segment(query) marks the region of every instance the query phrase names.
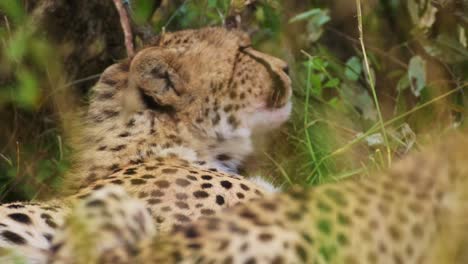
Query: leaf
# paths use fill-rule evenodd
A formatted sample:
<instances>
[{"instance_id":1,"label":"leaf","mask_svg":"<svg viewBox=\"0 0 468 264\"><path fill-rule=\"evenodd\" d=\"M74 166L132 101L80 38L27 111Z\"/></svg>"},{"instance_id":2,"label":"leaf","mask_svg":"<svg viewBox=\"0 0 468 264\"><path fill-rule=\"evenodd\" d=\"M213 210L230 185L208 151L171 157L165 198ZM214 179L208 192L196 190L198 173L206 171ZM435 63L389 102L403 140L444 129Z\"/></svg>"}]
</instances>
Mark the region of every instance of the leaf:
<instances>
[{"instance_id":1,"label":"leaf","mask_svg":"<svg viewBox=\"0 0 468 264\"><path fill-rule=\"evenodd\" d=\"M315 16L319 17L318 22L322 23L320 24L322 25L329 21L330 19L330 17L328 15L327 10L324 10L319 8L315 8L310 10L299 14L295 16L289 20L289 23L293 23L304 20L308 19Z\"/></svg>"},{"instance_id":2,"label":"leaf","mask_svg":"<svg viewBox=\"0 0 468 264\"><path fill-rule=\"evenodd\" d=\"M311 83L312 91L311 89L312 94L313 94L320 97L322 93L323 88L322 85L322 81L324 77L323 74L313 74L311 77Z\"/></svg>"},{"instance_id":3,"label":"leaf","mask_svg":"<svg viewBox=\"0 0 468 264\"><path fill-rule=\"evenodd\" d=\"M419 97L422 91L426 85L426 62L419 56L415 56L411 58L409 65L408 73L408 77L412 93L416 96Z\"/></svg>"},{"instance_id":4,"label":"leaf","mask_svg":"<svg viewBox=\"0 0 468 264\"><path fill-rule=\"evenodd\" d=\"M317 41L323 33L323 25L324 25L331 20L329 15L329 11L323 9L315 8L303 13L301 13L290 19L288 23L294 23L300 21L307 21L307 37L308 41L313 42Z\"/></svg>"},{"instance_id":5,"label":"leaf","mask_svg":"<svg viewBox=\"0 0 468 264\"><path fill-rule=\"evenodd\" d=\"M335 88L340 84L340 80L336 78L333 78L329 80L325 83L324 87L327 88Z\"/></svg>"},{"instance_id":6,"label":"leaf","mask_svg":"<svg viewBox=\"0 0 468 264\"><path fill-rule=\"evenodd\" d=\"M314 57L311 62L312 62L312 65L311 65L313 69L319 71L323 71L323 69L327 66L325 61L318 57Z\"/></svg>"},{"instance_id":7,"label":"leaf","mask_svg":"<svg viewBox=\"0 0 468 264\"><path fill-rule=\"evenodd\" d=\"M345 75L349 80L356 81L357 81L362 72L362 65L360 59L355 56L352 56L346 63Z\"/></svg>"},{"instance_id":8,"label":"leaf","mask_svg":"<svg viewBox=\"0 0 468 264\"><path fill-rule=\"evenodd\" d=\"M344 98L350 104L355 108L358 108L362 114L363 118L369 120L375 121L377 118L377 112L373 101L367 90L360 86L354 85L351 83L342 83L341 87L339 90L341 94L341 98Z\"/></svg>"}]
</instances>

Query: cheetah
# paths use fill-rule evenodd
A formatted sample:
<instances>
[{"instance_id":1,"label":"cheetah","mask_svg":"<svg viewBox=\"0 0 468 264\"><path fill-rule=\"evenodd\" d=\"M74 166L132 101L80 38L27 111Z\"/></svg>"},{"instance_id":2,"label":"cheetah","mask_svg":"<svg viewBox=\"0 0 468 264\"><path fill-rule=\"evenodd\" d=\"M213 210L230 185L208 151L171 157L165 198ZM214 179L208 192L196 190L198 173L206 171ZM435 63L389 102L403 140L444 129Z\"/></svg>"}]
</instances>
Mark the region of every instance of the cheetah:
<instances>
[{"instance_id":1,"label":"cheetah","mask_svg":"<svg viewBox=\"0 0 468 264\"><path fill-rule=\"evenodd\" d=\"M105 70L92 90L89 106L81 124L74 144L77 154L73 172L66 176L66 193L50 201L5 204L0 206L0 247L8 252L4 260L11 260L11 255L22 257L29 263L45 263L52 252L61 252L61 247L67 247L66 242L55 236L58 230L62 229L73 205L103 192L109 188L117 186L142 203L154 225L143 230L154 230L155 234L164 234L188 224L199 218L214 215L222 209L263 197L272 186L264 182L254 182L240 176L238 172L245 160L253 152L252 135L261 135L278 127L288 119L291 109L291 83L286 62L252 49L249 36L241 31L221 28L205 28L164 34L154 39L132 58L116 63ZM99 215L104 212L94 211L88 216ZM131 229L132 235L141 231ZM99 208L99 200L93 204Z\"/></svg>"},{"instance_id":2,"label":"cheetah","mask_svg":"<svg viewBox=\"0 0 468 264\"><path fill-rule=\"evenodd\" d=\"M121 214L139 214L143 216L129 220L130 224L115 232L111 229L101 228L107 225L119 226L121 215L83 219L92 229L90 233L96 237L106 236L113 249L93 249L92 252L99 263L350 263L465 263L468 259L466 251L468 245L467 234L467 207L468 167L466 163L466 151L467 137L458 135L436 148L409 156L395 165L388 171L371 177L348 180L308 188L295 187L283 193L270 194L247 203L241 203L210 216L201 218L170 233L156 236L145 230L153 225L140 219L151 219L144 210L137 211L111 199L100 205L102 210L126 212ZM79 255L73 245L69 243L51 257L51 263L72 263ZM120 232L127 232L128 226L141 226L134 237L124 236ZM73 210L85 216L90 208L84 204ZM73 226L66 226L65 231L69 233L74 231ZM102 189L108 193L122 191ZM87 203L93 203L95 198L89 197ZM67 241L74 236L61 236Z\"/></svg>"}]
</instances>

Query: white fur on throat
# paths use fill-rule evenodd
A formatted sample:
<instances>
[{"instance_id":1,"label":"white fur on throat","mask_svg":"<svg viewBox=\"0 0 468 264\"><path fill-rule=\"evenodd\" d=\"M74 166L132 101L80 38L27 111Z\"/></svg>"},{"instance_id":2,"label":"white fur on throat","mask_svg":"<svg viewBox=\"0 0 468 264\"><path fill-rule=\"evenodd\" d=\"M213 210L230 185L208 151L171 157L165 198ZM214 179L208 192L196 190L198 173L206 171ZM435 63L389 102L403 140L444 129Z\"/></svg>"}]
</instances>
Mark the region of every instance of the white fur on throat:
<instances>
[{"instance_id":1,"label":"white fur on throat","mask_svg":"<svg viewBox=\"0 0 468 264\"><path fill-rule=\"evenodd\" d=\"M247 179L262 188L269 193L276 193L281 191L281 189L280 187L276 187L270 182L269 182L264 178L260 176L253 176L255 177L250 177Z\"/></svg>"}]
</instances>

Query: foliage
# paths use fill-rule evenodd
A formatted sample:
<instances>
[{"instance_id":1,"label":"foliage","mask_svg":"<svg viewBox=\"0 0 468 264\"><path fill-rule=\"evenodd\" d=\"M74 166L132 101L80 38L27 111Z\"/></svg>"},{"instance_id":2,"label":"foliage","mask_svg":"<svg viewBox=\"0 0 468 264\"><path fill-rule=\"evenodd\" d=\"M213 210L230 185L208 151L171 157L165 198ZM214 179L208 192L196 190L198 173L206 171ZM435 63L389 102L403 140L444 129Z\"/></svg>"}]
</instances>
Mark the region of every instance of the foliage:
<instances>
[{"instance_id":1,"label":"foliage","mask_svg":"<svg viewBox=\"0 0 468 264\"><path fill-rule=\"evenodd\" d=\"M0 12L3 22L0 26L0 89L0 121L2 125L0 129L0 197L5 200L20 199L30 199L41 191L47 192L51 188L57 188L60 181L59 175L63 174L68 168L68 162L65 158L68 152L62 141L58 127L60 126L54 107L49 104L53 96L54 85L60 85L60 80L59 60L54 55L52 47L44 37L34 33L34 21L30 21L20 1L1 1L0 6Z\"/></svg>"}]
</instances>

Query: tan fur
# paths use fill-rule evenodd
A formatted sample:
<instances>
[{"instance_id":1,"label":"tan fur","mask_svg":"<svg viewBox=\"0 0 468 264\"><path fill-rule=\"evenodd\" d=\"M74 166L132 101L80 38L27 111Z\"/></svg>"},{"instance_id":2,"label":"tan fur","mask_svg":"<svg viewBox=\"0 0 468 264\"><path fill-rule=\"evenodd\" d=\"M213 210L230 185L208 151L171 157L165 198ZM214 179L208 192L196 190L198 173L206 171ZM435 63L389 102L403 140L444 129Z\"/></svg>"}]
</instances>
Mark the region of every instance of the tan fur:
<instances>
[{"instance_id":1,"label":"tan fur","mask_svg":"<svg viewBox=\"0 0 468 264\"><path fill-rule=\"evenodd\" d=\"M78 150L73 172L66 177L68 187L64 197L56 200L61 206L52 217L55 225L44 228L50 222L44 215L48 202L42 202L28 207L14 208L4 205L0 211L8 225L0 225L0 247L9 248L21 254L32 250L38 253L24 256L30 263L42 263L50 254L54 260L68 263L72 260L80 262L92 262L100 259L100 254L115 246L119 240L139 239L123 235L115 240L116 244L100 247L86 239L101 231L112 232L107 237L121 234L114 228L98 230L93 226L86 228L86 216L100 218L102 225L112 220L101 216L133 214L133 210L94 212L84 204L90 199L98 199L99 195L113 193L107 190L113 186L120 186L129 194L143 203L142 207L154 222L153 228L159 233L166 233L189 223L198 218L212 215L224 208L264 196L265 190L236 174L238 168L252 151L251 134L260 131L272 129L288 119L290 108L291 85L286 72L286 65L283 61L255 51L250 46L248 36L239 31L228 31L218 27L164 34L155 44L139 51L132 60L124 61L111 66L104 72L94 88L90 104L79 132L79 141L74 148ZM62 225L71 203L78 203L74 213L67 217L67 224ZM88 246L91 251L82 258L75 258L77 253ZM57 228L63 229L51 247L50 240L57 233ZM134 234L142 231L131 229L130 233ZM82 232L83 236L69 237ZM80 210L91 210L80 215ZM84 218L84 227L81 220L74 218ZM34 210L39 217L32 215ZM48 239L44 238L46 230ZM124 251L130 248L123 246Z\"/></svg>"},{"instance_id":2,"label":"tan fur","mask_svg":"<svg viewBox=\"0 0 468 264\"><path fill-rule=\"evenodd\" d=\"M250 202L236 205L214 215L201 218L191 224L182 227L169 234L153 235L147 232L137 231L138 242L100 228L94 235L98 237L109 237L109 241L130 242L138 246L138 250L119 247L99 253L101 263L351 263L465 263L467 245L467 204L468 170L466 155L467 136L451 135L449 140L435 147L410 156L397 163L388 171L379 175L311 188L296 187L284 193L272 194ZM114 215L110 218L120 219L133 212L131 208L110 203L110 211L121 211L122 216ZM103 218L86 218L87 225L93 226ZM81 206L77 210L85 214L89 209ZM126 227L122 225L122 232L126 232ZM116 254L122 257L112 259Z\"/></svg>"}]
</instances>

